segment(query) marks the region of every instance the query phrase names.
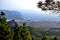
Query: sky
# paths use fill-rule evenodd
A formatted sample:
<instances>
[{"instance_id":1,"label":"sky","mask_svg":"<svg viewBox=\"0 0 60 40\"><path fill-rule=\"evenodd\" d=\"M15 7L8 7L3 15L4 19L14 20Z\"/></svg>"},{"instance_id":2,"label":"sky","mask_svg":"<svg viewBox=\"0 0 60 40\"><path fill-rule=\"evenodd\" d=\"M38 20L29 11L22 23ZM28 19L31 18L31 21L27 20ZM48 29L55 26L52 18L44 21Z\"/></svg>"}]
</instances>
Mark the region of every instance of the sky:
<instances>
[{"instance_id":1,"label":"sky","mask_svg":"<svg viewBox=\"0 0 60 40\"><path fill-rule=\"evenodd\" d=\"M43 13L43 11L40 10L37 6L37 4L39 1L43 1L44 2L45 0L0 0L0 9L2 9L2 10L13 10L13 11L21 10L22 9L22 10L30 10L30 11L35 10L37 13L30 13L30 15L27 13L26 14L28 14L30 16L30 15L35 15L38 16L38 15L41 15L40 13L37 12L42 12L43 13L43 16L47 16L48 17L48 15L52 15L53 19L55 17L55 18L59 16L54 14L45 14L45 13ZM59 0L57 0L58 2ZM37 14L39 14L37 15ZM56 1L56 0L55 0ZM42 16L41 17L42 17ZM50 17L51 18L51 17ZM60 18L60 17L59 18ZM59 20L60 20L60 19Z\"/></svg>"},{"instance_id":2,"label":"sky","mask_svg":"<svg viewBox=\"0 0 60 40\"><path fill-rule=\"evenodd\" d=\"M37 2L40 0L0 0L0 9L1 9L14 10L24 9L33 10L38 10L37 6Z\"/></svg>"},{"instance_id":3,"label":"sky","mask_svg":"<svg viewBox=\"0 0 60 40\"><path fill-rule=\"evenodd\" d=\"M1 9L14 10L24 9L33 10L41 10L37 7L37 3L40 1L46 1L44 0L0 0L0 9Z\"/></svg>"}]
</instances>

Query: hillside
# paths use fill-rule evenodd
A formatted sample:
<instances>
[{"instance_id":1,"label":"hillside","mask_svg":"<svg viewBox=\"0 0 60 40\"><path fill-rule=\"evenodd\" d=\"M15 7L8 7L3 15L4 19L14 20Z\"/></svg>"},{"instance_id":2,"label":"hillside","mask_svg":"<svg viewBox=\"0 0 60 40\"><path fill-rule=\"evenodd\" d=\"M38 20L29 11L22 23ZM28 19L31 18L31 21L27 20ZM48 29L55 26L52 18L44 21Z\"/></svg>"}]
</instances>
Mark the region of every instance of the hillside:
<instances>
[{"instance_id":1,"label":"hillside","mask_svg":"<svg viewBox=\"0 0 60 40\"><path fill-rule=\"evenodd\" d=\"M36 37L37 38L42 38L44 34L45 35L46 35L50 37L51 38L55 36L59 36L60 39L60 30L56 28L54 28L58 30L53 30L55 29L51 30L53 29L48 30L44 30L38 27L28 27L31 34L32 35Z\"/></svg>"},{"instance_id":2,"label":"hillside","mask_svg":"<svg viewBox=\"0 0 60 40\"><path fill-rule=\"evenodd\" d=\"M40 27L28 26L29 32L30 30L31 36L37 37L35 38L37 39L42 38L44 34L45 34L51 38L55 36L59 36L60 38L60 28L58 28L52 27L54 28L50 27L47 29L47 27L43 26L45 27L42 26ZM17 21L12 20L8 22L8 23L13 30L14 28L14 27ZM25 22L23 21L21 22L20 20L21 24L19 25L21 25ZM46 22L45 21L45 23L46 23ZM55 22L54 21L54 23L55 23ZM13 24L13 25L12 26L12 24ZM46 24L46 26L47 26L47 25Z\"/></svg>"},{"instance_id":3,"label":"hillside","mask_svg":"<svg viewBox=\"0 0 60 40\"><path fill-rule=\"evenodd\" d=\"M9 20L14 20L12 19L17 20L24 20L24 19L21 14L20 12L16 11L12 11L4 10L0 10L0 13L2 11L7 15L5 17Z\"/></svg>"}]
</instances>

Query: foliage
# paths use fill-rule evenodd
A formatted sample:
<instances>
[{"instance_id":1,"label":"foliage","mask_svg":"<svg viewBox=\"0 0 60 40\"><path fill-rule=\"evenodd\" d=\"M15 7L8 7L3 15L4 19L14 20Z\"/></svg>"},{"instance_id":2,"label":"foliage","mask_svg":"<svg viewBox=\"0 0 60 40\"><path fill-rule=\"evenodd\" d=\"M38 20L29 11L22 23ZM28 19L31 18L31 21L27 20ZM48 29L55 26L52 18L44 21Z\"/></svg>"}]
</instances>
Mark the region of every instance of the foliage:
<instances>
[{"instance_id":1,"label":"foliage","mask_svg":"<svg viewBox=\"0 0 60 40\"><path fill-rule=\"evenodd\" d=\"M23 27L22 28L21 33L23 40L32 40L32 38L28 29L28 28L25 23L23 23Z\"/></svg>"},{"instance_id":2,"label":"foliage","mask_svg":"<svg viewBox=\"0 0 60 40\"><path fill-rule=\"evenodd\" d=\"M42 9L44 11L51 11L52 12L53 10L53 13L60 13L60 1L56 0L57 1L51 0L45 0L44 2L40 1L38 3L38 8Z\"/></svg>"},{"instance_id":3,"label":"foliage","mask_svg":"<svg viewBox=\"0 0 60 40\"><path fill-rule=\"evenodd\" d=\"M2 11L0 15L3 16L6 14L3 12Z\"/></svg>"},{"instance_id":4,"label":"foliage","mask_svg":"<svg viewBox=\"0 0 60 40\"><path fill-rule=\"evenodd\" d=\"M23 24L24 25L19 27L18 24L16 24L14 32L14 36L13 39L16 40L32 40L30 33L25 23Z\"/></svg>"},{"instance_id":5,"label":"foliage","mask_svg":"<svg viewBox=\"0 0 60 40\"><path fill-rule=\"evenodd\" d=\"M58 38L56 37L54 37L54 40L58 40Z\"/></svg>"},{"instance_id":6,"label":"foliage","mask_svg":"<svg viewBox=\"0 0 60 40\"><path fill-rule=\"evenodd\" d=\"M36 37L34 36L32 36L32 40L36 40Z\"/></svg>"},{"instance_id":7,"label":"foliage","mask_svg":"<svg viewBox=\"0 0 60 40\"><path fill-rule=\"evenodd\" d=\"M58 36L58 39L60 39L60 30L52 30L49 28L48 30L44 30L44 28L36 27L28 27L31 34L32 35L36 37L36 39L39 38L41 38L45 35L50 37L51 40L54 36Z\"/></svg>"},{"instance_id":8,"label":"foliage","mask_svg":"<svg viewBox=\"0 0 60 40\"><path fill-rule=\"evenodd\" d=\"M22 28L18 26L18 25L17 23L15 27L13 39L16 40L22 40L21 34L21 30Z\"/></svg>"},{"instance_id":9,"label":"foliage","mask_svg":"<svg viewBox=\"0 0 60 40\"><path fill-rule=\"evenodd\" d=\"M43 40L50 40L48 36L44 35L42 39Z\"/></svg>"},{"instance_id":10,"label":"foliage","mask_svg":"<svg viewBox=\"0 0 60 40\"><path fill-rule=\"evenodd\" d=\"M13 33L10 29L9 25L7 24L5 16L4 17L5 13L3 12L1 12L0 19L0 40L12 40L13 38Z\"/></svg>"},{"instance_id":11,"label":"foliage","mask_svg":"<svg viewBox=\"0 0 60 40\"><path fill-rule=\"evenodd\" d=\"M13 30L11 30L11 28L7 23L5 16L5 13L3 12L1 12L0 17L0 40L32 40L30 33L25 23L24 22L23 26L18 26L18 24L16 22L15 29Z\"/></svg>"}]
</instances>

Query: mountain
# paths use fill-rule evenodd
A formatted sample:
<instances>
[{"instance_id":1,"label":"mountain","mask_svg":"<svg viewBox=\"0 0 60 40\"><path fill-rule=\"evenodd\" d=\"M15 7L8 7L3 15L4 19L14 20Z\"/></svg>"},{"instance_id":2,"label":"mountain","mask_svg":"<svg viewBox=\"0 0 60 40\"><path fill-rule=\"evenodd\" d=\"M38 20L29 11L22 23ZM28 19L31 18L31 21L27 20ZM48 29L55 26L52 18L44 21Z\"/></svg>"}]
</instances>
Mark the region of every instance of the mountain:
<instances>
[{"instance_id":1,"label":"mountain","mask_svg":"<svg viewBox=\"0 0 60 40\"><path fill-rule=\"evenodd\" d=\"M0 13L2 11L6 14L6 18L9 20L14 20L12 19L17 20L24 20L24 19L21 14L20 12L16 11L12 11L4 10L0 10Z\"/></svg>"},{"instance_id":2,"label":"mountain","mask_svg":"<svg viewBox=\"0 0 60 40\"><path fill-rule=\"evenodd\" d=\"M54 13L50 14L46 12L46 13L42 11L30 10L20 10L14 11L4 10L0 10L0 11L4 11L6 13L6 17L9 21L9 19L20 20L37 20L50 21L60 21L60 19L59 15L53 14Z\"/></svg>"},{"instance_id":3,"label":"mountain","mask_svg":"<svg viewBox=\"0 0 60 40\"><path fill-rule=\"evenodd\" d=\"M37 20L50 21L60 21L60 15L52 13L46 12L48 11L43 11L31 10L20 10L21 13L23 17L27 20ZM18 9L18 11L19 11L19 10Z\"/></svg>"},{"instance_id":4,"label":"mountain","mask_svg":"<svg viewBox=\"0 0 60 40\"><path fill-rule=\"evenodd\" d=\"M0 13L2 11L6 13L6 18L9 20L16 20L20 26L21 24L22 26L23 22L27 23L28 26L35 27L41 27L45 28L48 27L46 28L52 27L56 27L60 28L60 21L57 20L60 20L60 17L56 17L53 15L52 17L51 14L46 15L48 14L44 15L46 14L43 15L43 12L41 15L40 12L36 11L38 12L34 11L36 12L32 11L26 10L28 11L24 10L26 11L22 10L20 12L18 11L12 11L4 10L0 10ZM37 14L36 15L36 13L37 13ZM49 17L49 15L50 15L50 16ZM39 17L38 18L38 16L39 16ZM52 21L52 19L53 19L53 20Z\"/></svg>"}]
</instances>

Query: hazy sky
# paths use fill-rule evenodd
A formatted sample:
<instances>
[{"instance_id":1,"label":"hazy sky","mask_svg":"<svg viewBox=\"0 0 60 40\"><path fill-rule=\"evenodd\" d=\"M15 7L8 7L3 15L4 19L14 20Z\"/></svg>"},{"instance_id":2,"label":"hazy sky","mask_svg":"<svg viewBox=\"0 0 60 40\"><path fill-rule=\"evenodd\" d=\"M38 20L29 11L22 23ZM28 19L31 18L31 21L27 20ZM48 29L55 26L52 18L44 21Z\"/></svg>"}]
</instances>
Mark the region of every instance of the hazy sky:
<instances>
[{"instance_id":1,"label":"hazy sky","mask_svg":"<svg viewBox=\"0 0 60 40\"><path fill-rule=\"evenodd\" d=\"M39 10L39 8L37 8L37 2L40 1L46 1L44 0L0 0L0 9L6 9L13 10L24 9L35 10Z\"/></svg>"},{"instance_id":2,"label":"hazy sky","mask_svg":"<svg viewBox=\"0 0 60 40\"><path fill-rule=\"evenodd\" d=\"M38 10L37 6L37 2L40 0L0 0L0 9L7 9L12 10L23 9L27 9L34 10Z\"/></svg>"}]
</instances>

